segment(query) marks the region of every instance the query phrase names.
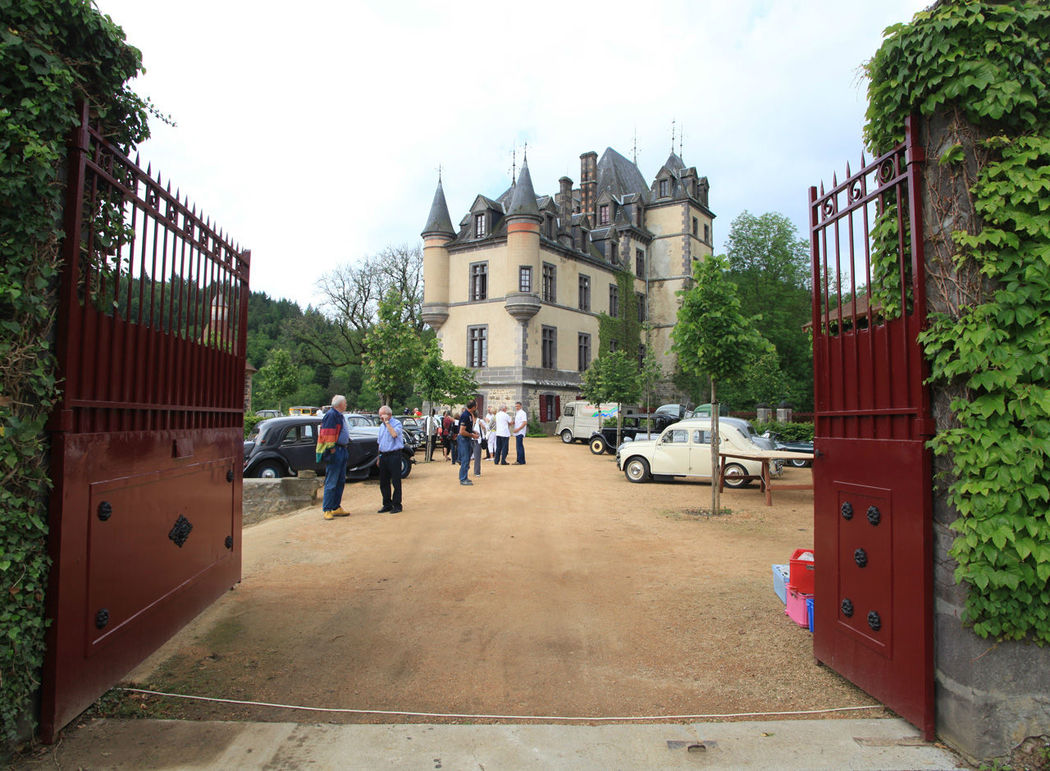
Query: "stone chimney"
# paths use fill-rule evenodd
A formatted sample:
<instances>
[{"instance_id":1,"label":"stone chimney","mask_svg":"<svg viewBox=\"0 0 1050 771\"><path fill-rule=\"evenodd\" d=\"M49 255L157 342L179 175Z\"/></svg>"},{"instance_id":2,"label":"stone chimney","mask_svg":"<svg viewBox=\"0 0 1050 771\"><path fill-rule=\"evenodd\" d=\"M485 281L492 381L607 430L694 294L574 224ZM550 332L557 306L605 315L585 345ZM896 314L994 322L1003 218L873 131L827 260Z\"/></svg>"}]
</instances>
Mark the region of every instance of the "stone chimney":
<instances>
[{"instance_id":1,"label":"stone chimney","mask_svg":"<svg viewBox=\"0 0 1050 771\"><path fill-rule=\"evenodd\" d=\"M560 221L562 229L567 229L571 226L572 206L572 180L566 176L559 179L559 191L556 197L556 203L558 207Z\"/></svg>"},{"instance_id":2,"label":"stone chimney","mask_svg":"<svg viewBox=\"0 0 1050 771\"><path fill-rule=\"evenodd\" d=\"M593 221L595 214L596 195L597 185L597 152L591 151L581 155L581 185L582 201L581 212L590 216Z\"/></svg>"}]
</instances>

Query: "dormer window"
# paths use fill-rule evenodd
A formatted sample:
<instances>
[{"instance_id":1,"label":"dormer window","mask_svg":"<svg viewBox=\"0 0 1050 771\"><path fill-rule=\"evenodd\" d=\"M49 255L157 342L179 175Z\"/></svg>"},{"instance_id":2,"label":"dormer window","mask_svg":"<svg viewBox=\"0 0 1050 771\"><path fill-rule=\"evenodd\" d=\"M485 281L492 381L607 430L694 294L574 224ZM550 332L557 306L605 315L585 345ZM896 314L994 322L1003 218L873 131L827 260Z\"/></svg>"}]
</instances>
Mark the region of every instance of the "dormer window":
<instances>
[{"instance_id":1,"label":"dormer window","mask_svg":"<svg viewBox=\"0 0 1050 771\"><path fill-rule=\"evenodd\" d=\"M667 197L669 193L668 192L668 179L661 179L659 182L659 197Z\"/></svg>"},{"instance_id":2,"label":"dormer window","mask_svg":"<svg viewBox=\"0 0 1050 771\"><path fill-rule=\"evenodd\" d=\"M610 240L609 245L609 259L612 264L618 264L618 246L616 242Z\"/></svg>"},{"instance_id":3,"label":"dormer window","mask_svg":"<svg viewBox=\"0 0 1050 771\"><path fill-rule=\"evenodd\" d=\"M474 214L474 238L480 238L486 236L486 216L484 213Z\"/></svg>"},{"instance_id":4,"label":"dormer window","mask_svg":"<svg viewBox=\"0 0 1050 771\"><path fill-rule=\"evenodd\" d=\"M599 224L604 225L609 225L609 204L602 204L599 208Z\"/></svg>"}]
</instances>

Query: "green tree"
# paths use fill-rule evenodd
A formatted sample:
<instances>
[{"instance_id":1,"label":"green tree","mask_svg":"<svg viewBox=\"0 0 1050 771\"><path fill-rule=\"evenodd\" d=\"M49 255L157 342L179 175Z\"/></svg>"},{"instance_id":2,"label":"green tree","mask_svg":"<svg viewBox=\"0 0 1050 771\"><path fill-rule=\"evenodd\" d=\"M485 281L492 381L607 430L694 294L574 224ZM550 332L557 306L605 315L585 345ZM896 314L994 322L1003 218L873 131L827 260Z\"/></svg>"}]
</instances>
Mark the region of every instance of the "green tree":
<instances>
[{"instance_id":1,"label":"green tree","mask_svg":"<svg viewBox=\"0 0 1050 771\"><path fill-rule=\"evenodd\" d=\"M378 320L364 336L366 354L364 365L367 383L378 393L385 404L389 404L395 391L410 386L414 375L418 372L424 353L424 346L418 330L413 325L400 296L396 289L391 288L379 302Z\"/></svg>"},{"instance_id":2,"label":"green tree","mask_svg":"<svg viewBox=\"0 0 1050 771\"><path fill-rule=\"evenodd\" d=\"M270 352L266 365L261 368L256 376L259 398L261 402L270 405L276 405L276 409L283 412L286 401L299 387L299 371L293 364L291 356L288 351L278 348Z\"/></svg>"},{"instance_id":3,"label":"green tree","mask_svg":"<svg viewBox=\"0 0 1050 771\"><path fill-rule=\"evenodd\" d=\"M429 404L466 401L476 393L478 384L471 370L454 364L443 358L441 350L436 338L431 338L425 345L424 352L414 378L417 394ZM426 460L431 461L431 421L427 420L428 440L426 444Z\"/></svg>"},{"instance_id":4,"label":"green tree","mask_svg":"<svg viewBox=\"0 0 1050 771\"><path fill-rule=\"evenodd\" d=\"M624 350L607 351L592 361L588 369L584 372L581 392L588 401L598 404L609 402L618 402L621 406L617 411L617 429L616 446L620 444L622 431L622 405L637 402L640 397L642 386L637 359Z\"/></svg>"},{"instance_id":5,"label":"green tree","mask_svg":"<svg viewBox=\"0 0 1050 771\"><path fill-rule=\"evenodd\" d=\"M720 445L717 384L721 381L740 376L761 354L769 350L770 344L755 328L754 319L743 315L737 288L728 275L728 260L723 256L712 256L694 265L694 285L681 293L682 301L676 324L672 332L673 346L682 369L709 379L712 411L712 513L719 512L718 451Z\"/></svg>"},{"instance_id":6,"label":"green tree","mask_svg":"<svg viewBox=\"0 0 1050 771\"><path fill-rule=\"evenodd\" d=\"M738 406L753 406L755 400L773 403L786 399L803 408L812 406L812 346L809 334L803 327L811 318L811 267L808 241L800 238L792 222L782 214L771 212L757 216L745 211L732 222L726 246L730 280L737 285L742 314L755 317L755 328L774 345L780 376L770 380L770 359L765 359L761 370L748 370L722 384L723 398Z\"/></svg>"}]
</instances>

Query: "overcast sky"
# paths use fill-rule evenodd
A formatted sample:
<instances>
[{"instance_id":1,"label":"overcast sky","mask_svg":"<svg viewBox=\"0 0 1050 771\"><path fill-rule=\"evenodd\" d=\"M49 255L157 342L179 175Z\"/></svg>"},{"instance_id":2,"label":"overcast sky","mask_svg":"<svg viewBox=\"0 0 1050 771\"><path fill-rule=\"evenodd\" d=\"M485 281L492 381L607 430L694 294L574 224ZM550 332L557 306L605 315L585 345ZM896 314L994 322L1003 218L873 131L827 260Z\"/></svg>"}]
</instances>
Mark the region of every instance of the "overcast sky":
<instances>
[{"instance_id":1,"label":"overcast sky","mask_svg":"<svg viewBox=\"0 0 1050 771\"><path fill-rule=\"evenodd\" d=\"M579 183L579 154L611 146L630 158L635 148L642 173L650 182L671 151L672 120L684 137L684 161L710 180L716 251L721 251L732 220L742 211L784 213L807 238L807 188L859 159L866 95L860 67L878 48L884 27L907 20L929 0L649 0L645 2L390 2L233 0L96 0L142 52L146 73L132 85L178 123L174 128L152 119L153 136L139 150L252 254L251 288L304 303L317 302L315 282L322 273L391 245L418 244L441 166L452 221L459 222L478 193L496 197L510 185L511 151L527 144L530 171L538 194L554 194L562 174Z\"/></svg>"}]
</instances>

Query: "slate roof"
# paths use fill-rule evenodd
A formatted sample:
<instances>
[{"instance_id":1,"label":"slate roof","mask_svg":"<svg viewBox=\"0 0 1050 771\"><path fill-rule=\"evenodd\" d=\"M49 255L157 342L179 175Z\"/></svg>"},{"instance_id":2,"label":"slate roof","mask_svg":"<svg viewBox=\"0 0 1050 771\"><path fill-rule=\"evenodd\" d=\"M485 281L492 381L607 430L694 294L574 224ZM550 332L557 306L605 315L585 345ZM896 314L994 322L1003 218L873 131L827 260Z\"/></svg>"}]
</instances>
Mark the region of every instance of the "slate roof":
<instances>
[{"instance_id":1,"label":"slate roof","mask_svg":"<svg viewBox=\"0 0 1050 771\"><path fill-rule=\"evenodd\" d=\"M619 200L629 194L636 194L641 197L643 201L648 201L650 194L650 189L637 165L610 147L607 147L597 164L597 183L596 198L606 191Z\"/></svg>"},{"instance_id":2,"label":"slate roof","mask_svg":"<svg viewBox=\"0 0 1050 771\"><path fill-rule=\"evenodd\" d=\"M439 180L427 221L422 233L424 235L432 233L454 236L455 232L451 220L442 185Z\"/></svg>"},{"instance_id":3,"label":"slate roof","mask_svg":"<svg viewBox=\"0 0 1050 771\"><path fill-rule=\"evenodd\" d=\"M507 216L530 216L539 218L540 214L526 159L522 165L521 171L514 186L509 206L507 210Z\"/></svg>"}]
</instances>

